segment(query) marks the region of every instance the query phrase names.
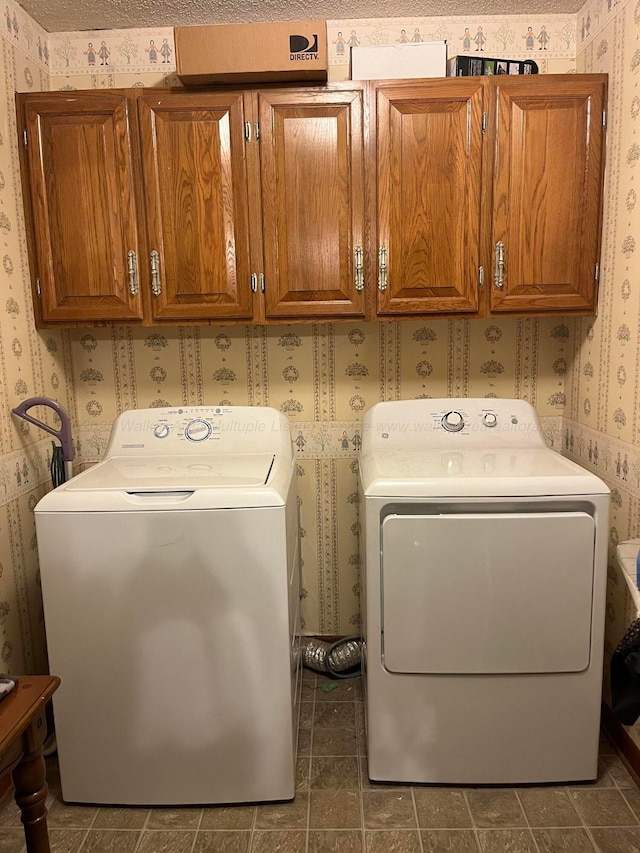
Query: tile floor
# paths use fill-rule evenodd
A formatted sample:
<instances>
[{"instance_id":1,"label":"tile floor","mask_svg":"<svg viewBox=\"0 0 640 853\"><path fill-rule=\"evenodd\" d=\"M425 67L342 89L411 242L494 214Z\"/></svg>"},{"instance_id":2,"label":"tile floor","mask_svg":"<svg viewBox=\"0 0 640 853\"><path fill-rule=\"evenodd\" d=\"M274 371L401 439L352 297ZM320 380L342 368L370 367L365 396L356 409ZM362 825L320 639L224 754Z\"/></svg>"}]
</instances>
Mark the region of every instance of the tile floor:
<instances>
[{"instance_id":1,"label":"tile floor","mask_svg":"<svg viewBox=\"0 0 640 853\"><path fill-rule=\"evenodd\" d=\"M292 803L203 808L102 808L66 805L61 801L55 760L49 760L49 824L53 853L319 853L561 853L640 853L640 789L606 740L602 740L600 774L596 783L571 786L514 788L447 788L372 784L367 780L361 680L341 680L334 691L324 692L325 678L304 670L297 794ZM16 808L9 796L0 806L0 853L23 852L23 837Z\"/></svg>"}]
</instances>

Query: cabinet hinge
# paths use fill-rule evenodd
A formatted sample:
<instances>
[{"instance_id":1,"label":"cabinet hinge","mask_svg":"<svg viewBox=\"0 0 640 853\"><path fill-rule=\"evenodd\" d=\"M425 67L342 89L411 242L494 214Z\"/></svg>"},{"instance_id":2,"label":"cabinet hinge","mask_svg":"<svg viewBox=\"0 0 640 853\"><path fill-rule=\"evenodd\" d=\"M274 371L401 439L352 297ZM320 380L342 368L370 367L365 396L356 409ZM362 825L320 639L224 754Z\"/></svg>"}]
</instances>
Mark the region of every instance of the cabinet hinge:
<instances>
[{"instance_id":1,"label":"cabinet hinge","mask_svg":"<svg viewBox=\"0 0 640 853\"><path fill-rule=\"evenodd\" d=\"M39 278L36 278L35 282L36 290L38 296L40 299L42 294L41 291L41 283Z\"/></svg>"},{"instance_id":2,"label":"cabinet hinge","mask_svg":"<svg viewBox=\"0 0 640 853\"><path fill-rule=\"evenodd\" d=\"M28 146L28 136L26 128L24 131L23 129L23 143L25 148L29 147Z\"/></svg>"},{"instance_id":3,"label":"cabinet hinge","mask_svg":"<svg viewBox=\"0 0 640 853\"><path fill-rule=\"evenodd\" d=\"M478 285L479 287L483 286L484 282L484 268L483 266L479 266L478 273Z\"/></svg>"},{"instance_id":4,"label":"cabinet hinge","mask_svg":"<svg viewBox=\"0 0 640 853\"><path fill-rule=\"evenodd\" d=\"M486 112L483 112L482 117L482 124L481 126L482 130L482 134L486 134L487 129L488 117Z\"/></svg>"},{"instance_id":5,"label":"cabinet hinge","mask_svg":"<svg viewBox=\"0 0 640 853\"><path fill-rule=\"evenodd\" d=\"M251 124L249 121L245 122L245 140L248 142L252 141L251 140Z\"/></svg>"},{"instance_id":6,"label":"cabinet hinge","mask_svg":"<svg viewBox=\"0 0 640 853\"><path fill-rule=\"evenodd\" d=\"M599 283L600 271L600 267L599 263L595 263L594 275L594 279L596 283Z\"/></svg>"},{"instance_id":7,"label":"cabinet hinge","mask_svg":"<svg viewBox=\"0 0 640 853\"><path fill-rule=\"evenodd\" d=\"M605 130L607 127L607 110L603 110L602 115L602 126Z\"/></svg>"}]
</instances>

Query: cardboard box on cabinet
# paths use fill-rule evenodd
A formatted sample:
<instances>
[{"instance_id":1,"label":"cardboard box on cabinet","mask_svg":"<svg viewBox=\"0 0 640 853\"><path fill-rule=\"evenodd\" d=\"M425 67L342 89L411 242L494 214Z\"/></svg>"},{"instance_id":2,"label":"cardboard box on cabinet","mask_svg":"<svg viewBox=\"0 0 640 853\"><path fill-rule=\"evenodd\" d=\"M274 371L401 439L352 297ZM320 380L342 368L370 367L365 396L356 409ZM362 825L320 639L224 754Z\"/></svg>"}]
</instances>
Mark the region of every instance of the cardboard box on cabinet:
<instances>
[{"instance_id":1,"label":"cardboard box on cabinet","mask_svg":"<svg viewBox=\"0 0 640 853\"><path fill-rule=\"evenodd\" d=\"M408 43L368 46L352 46L351 51L351 80L392 79L442 77L446 76L447 62L447 45L444 40L434 42Z\"/></svg>"},{"instance_id":2,"label":"cardboard box on cabinet","mask_svg":"<svg viewBox=\"0 0 640 853\"><path fill-rule=\"evenodd\" d=\"M326 22L322 20L178 27L174 30L178 76L185 85L202 85L212 83L239 83L292 81L326 81L328 68Z\"/></svg>"}]
</instances>

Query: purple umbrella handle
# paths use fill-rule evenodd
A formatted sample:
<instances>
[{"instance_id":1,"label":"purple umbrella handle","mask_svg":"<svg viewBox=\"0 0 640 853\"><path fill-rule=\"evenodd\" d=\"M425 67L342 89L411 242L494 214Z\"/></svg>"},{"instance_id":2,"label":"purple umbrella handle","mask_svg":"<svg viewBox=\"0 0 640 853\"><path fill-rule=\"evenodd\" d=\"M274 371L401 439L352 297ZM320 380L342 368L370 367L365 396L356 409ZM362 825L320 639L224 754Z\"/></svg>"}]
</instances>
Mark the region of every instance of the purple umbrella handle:
<instances>
[{"instance_id":1,"label":"purple umbrella handle","mask_svg":"<svg viewBox=\"0 0 640 853\"><path fill-rule=\"evenodd\" d=\"M74 458L75 452L72 439L70 418L65 409L53 399L46 397L33 397L24 401L12 410L14 414L57 437L61 443L64 462L71 462ZM35 406L46 406L56 412L61 421L61 428L58 430L46 424L27 414L28 410Z\"/></svg>"}]
</instances>

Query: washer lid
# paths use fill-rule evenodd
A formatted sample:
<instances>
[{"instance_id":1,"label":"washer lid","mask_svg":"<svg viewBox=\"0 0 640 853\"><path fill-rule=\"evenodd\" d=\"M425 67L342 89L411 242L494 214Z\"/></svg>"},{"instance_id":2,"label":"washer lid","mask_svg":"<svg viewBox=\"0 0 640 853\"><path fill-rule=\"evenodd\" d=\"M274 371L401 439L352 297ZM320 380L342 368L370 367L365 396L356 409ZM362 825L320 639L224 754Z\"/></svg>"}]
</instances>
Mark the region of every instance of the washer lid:
<instances>
[{"instance_id":1,"label":"washer lid","mask_svg":"<svg viewBox=\"0 0 640 853\"><path fill-rule=\"evenodd\" d=\"M89 469L80 477L71 479L67 486L67 491L119 490L141 492L192 489L236 487L252 487L266 485L276 456L270 453L251 454L174 456L147 456L113 457Z\"/></svg>"},{"instance_id":2,"label":"washer lid","mask_svg":"<svg viewBox=\"0 0 640 853\"><path fill-rule=\"evenodd\" d=\"M265 453L250 454L204 455L112 457L81 473L44 496L36 507L36 513L57 512L181 511L219 509L281 507L286 504L294 471L294 460L288 455Z\"/></svg>"},{"instance_id":3,"label":"washer lid","mask_svg":"<svg viewBox=\"0 0 640 853\"><path fill-rule=\"evenodd\" d=\"M391 450L362 455L359 460L364 496L412 497L494 497L601 494L608 494L609 488L597 477L557 452L544 448L512 448L506 449L489 448L460 450Z\"/></svg>"}]
</instances>

